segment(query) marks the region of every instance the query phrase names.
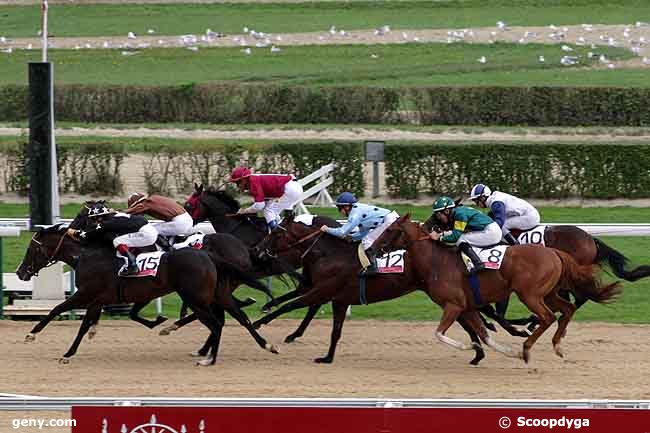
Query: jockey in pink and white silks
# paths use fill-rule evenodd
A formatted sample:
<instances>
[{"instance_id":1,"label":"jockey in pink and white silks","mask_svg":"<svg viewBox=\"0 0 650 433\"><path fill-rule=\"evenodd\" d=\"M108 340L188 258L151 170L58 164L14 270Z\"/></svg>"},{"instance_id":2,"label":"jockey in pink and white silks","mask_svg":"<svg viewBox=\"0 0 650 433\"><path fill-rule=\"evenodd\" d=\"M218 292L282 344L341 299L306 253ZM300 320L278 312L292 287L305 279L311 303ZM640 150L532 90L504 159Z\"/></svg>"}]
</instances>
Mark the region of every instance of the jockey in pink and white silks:
<instances>
[{"instance_id":1,"label":"jockey in pink and white silks","mask_svg":"<svg viewBox=\"0 0 650 433\"><path fill-rule=\"evenodd\" d=\"M292 210L297 203L301 200L303 192L302 186L295 180L293 175L273 174L253 174L249 168L241 166L234 169L231 174L230 181L236 183L241 191L248 191L254 200L254 204L245 209L240 209L237 213L253 213L262 212L270 230L273 230L280 223L280 215L283 210Z\"/></svg>"},{"instance_id":2,"label":"jockey in pink and white silks","mask_svg":"<svg viewBox=\"0 0 650 433\"><path fill-rule=\"evenodd\" d=\"M491 217L501 228L504 240L509 244L514 245L519 243L509 230L515 229L523 231L529 230L540 224L540 215L536 208L526 201L512 195L498 191L493 191L486 185L479 183L472 188L469 198L482 208L489 208Z\"/></svg>"}]
</instances>

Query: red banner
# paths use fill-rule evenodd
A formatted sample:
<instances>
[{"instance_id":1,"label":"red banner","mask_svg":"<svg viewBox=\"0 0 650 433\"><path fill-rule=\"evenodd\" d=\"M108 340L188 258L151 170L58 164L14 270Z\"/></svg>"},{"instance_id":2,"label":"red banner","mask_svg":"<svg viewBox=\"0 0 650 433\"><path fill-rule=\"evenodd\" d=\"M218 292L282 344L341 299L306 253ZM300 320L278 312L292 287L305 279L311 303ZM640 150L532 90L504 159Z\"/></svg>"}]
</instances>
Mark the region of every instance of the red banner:
<instances>
[{"instance_id":1,"label":"red banner","mask_svg":"<svg viewBox=\"0 0 650 433\"><path fill-rule=\"evenodd\" d=\"M477 408L324 408L302 407L77 407L72 408L72 418L77 421L72 433L302 433L460 433L549 432L560 433L577 431L592 433L650 433L650 410L638 409L541 409Z\"/></svg>"}]
</instances>

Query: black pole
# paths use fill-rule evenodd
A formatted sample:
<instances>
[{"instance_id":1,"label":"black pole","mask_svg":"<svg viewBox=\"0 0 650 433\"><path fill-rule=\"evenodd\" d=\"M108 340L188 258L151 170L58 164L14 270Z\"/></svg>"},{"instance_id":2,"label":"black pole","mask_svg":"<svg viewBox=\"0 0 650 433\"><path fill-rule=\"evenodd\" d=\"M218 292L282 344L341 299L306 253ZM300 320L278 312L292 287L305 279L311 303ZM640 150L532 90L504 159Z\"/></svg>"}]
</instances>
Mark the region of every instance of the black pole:
<instances>
[{"instance_id":1,"label":"black pole","mask_svg":"<svg viewBox=\"0 0 650 433\"><path fill-rule=\"evenodd\" d=\"M26 150L27 166L29 178L30 220L30 228L39 225L48 225L53 223L52 169L54 165L52 161L52 131L53 119L52 64L48 62L30 62L29 67L29 125L30 131L29 142Z\"/></svg>"}]
</instances>

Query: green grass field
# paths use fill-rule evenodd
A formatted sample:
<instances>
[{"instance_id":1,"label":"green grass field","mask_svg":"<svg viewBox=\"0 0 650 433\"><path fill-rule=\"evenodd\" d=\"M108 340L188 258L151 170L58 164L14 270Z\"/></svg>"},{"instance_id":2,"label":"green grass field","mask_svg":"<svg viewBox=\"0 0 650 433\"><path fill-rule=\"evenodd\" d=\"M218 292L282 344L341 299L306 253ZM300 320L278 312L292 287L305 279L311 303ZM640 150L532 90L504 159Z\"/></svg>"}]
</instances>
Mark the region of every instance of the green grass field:
<instances>
[{"instance_id":1,"label":"green grass field","mask_svg":"<svg viewBox=\"0 0 650 433\"><path fill-rule=\"evenodd\" d=\"M125 35L130 31L143 35L150 28L160 34L175 35L205 32L206 28L229 34L242 32L244 26L267 33L321 31L325 32L333 25L346 30L374 28L387 24L396 29L453 28L495 26L500 19L511 25L546 26L550 24L562 25L588 23L617 24L630 24L650 15L650 4L644 0L574 0L570 2L559 0L524 0L515 2L503 0L470 0L442 2L408 1L311 2L292 4L199 4L141 5L131 4L107 5L51 5L50 10L50 33L56 36L84 36ZM35 37L40 17L40 8L36 6L0 6L0 28L7 37Z\"/></svg>"},{"instance_id":2,"label":"green grass field","mask_svg":"<svg viewBox=\"0 0 650 433\"><path fill-rule=\"evenodd\" d=\"M605 321L627 323L650 323L650 281L642 281L634 283L626 283L623 298L613 306L602 306L591 303L580 310L576 316L577 320ZM396 300L369 306L354 307L353 319L412 320L437 320L441 311L423 293L416 293ZM612 208L569 208L547 207L541 209L542 219L547 222L619 222L640 223L647 222L650 210L643 208L616 207ZM605 242L628 256L634 264L650 263L650 237L606 237ZM4 269L9 272L15 269L22 259L30 238L30 233L25 233L19 238L8 238L4 240ZM0 215L4 217L22 217L27 215L28 210L26 205L1 203L0 208ZM411 211L414 218L422 220L429 216L430 210L429 206L387 205L402 213ZM171 317L177 317L179 309L179 301L176 295L169 295L164 300L165 313ZM265 295L245 287L238 290L238 297L253 296L262 304ZM63 217L73 217L80 205L71 204L62 207ZM511 313L514 316L527 314L525 310L518 302L512 302ZM319 214L336 216L336 209L320 208L313 211ZM276 280L274 284L276 295L286 289ZM317 317L330 317L330 309L327 305ZM255 317L259 316L258 307L248 307L249 314ZM298 318L302 317L303 312L296 312L286 317ZM148 306L144 313L152 315L154 311L153 306ZM124 204L114 203L118 206Z\"/></svg>"},{"instance_id":3,"label":"green grass field","mask_svg":"<svg viewBox=\"0 0 650 433\"><path fill-rule=\"evenodd\" d=\"M238 48L208 48L195 52L180 48L172 49L147 49L134 56L123 56L119 50L52 50L49 57L54 64L56 83L147 85L172 85L229 81L239 83L263 83L318 86L363 85L396 87L414 85L489 85L508 86L512 85L605 86L643 87L650 86L649 72L643 69L585 69L584 66L595 65L597 61L587 59L588 47L576 47L572 54L581 56L581 67L562 67L559 59L565 54L558 46L539 44L432 44L410 43L398 45L295 46L283 48L280 53L271 53L268 48L253 49L253 54L247 56ZM3 57L0 84L23 84L27 82L27 62L40 60L40 52L35 51L18 51ZM603 53L612 60L629 59L633 54L621 48L597 48L596 52ZM488 60L484 65L476 60L485 55ZM538 62L538 55L545 55L546 63Z\"/></svg>"}]
</instances>

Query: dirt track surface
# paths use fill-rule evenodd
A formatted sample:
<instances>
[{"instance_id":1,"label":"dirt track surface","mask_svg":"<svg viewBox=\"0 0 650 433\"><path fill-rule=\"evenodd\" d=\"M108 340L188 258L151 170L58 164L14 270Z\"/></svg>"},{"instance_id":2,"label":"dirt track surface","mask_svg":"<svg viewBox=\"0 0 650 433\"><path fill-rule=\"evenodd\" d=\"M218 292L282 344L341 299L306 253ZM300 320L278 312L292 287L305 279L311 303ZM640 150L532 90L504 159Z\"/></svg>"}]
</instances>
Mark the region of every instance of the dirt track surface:
<instances>
[{"instance_id":1,"label":"dirt track surface","mask_svg":"<svg viewBox=\"0 0 650 433\"><path fill-rule=\"evenodd\" d=\"M298 129L222 130L203 130L131 128L127 129L109 128L87 128L74 127L70 128L57 128L55 132L57 136L89 136L181 138L190 139L312 139L335 140L372 140L381 138L383 140L430 140L453 141L508 141L516 142L520 141L547 142L551 141L570 142L647 142L650 136L646 134L636 135L592 134L554 134L493 132L487 131L479 133L450 132L425 132L396 129L392 130L386 129L376 130L352 127L345 129L324 129L320 130ZM29 133L28 129L18 128L0 127L0 136L18 136Z\"/></svg>"},{"instance_id":2,"label":"dirt track surface","mask_svg":"<svg viewBox=\"0 0 650 433\"><path fill-rule=\"evenodd\" d=\"M203 342L206 332L202 327L191 325L166 338L137 324L125 321L102 321L94 341L85 340L70 364L62 365L56 361L74 339L79 322L54 322L42 332L35 343L25 344L23 340L33 323L0 321L4 349L0 353L0 363L7 374L0 375L0 392L52 396L99 396L308 397L466 398L535 398L558 399L583 398L616 399L650 399L650 387L646 378L650 375L650 353L649 326L598 324L571 324L563 347L567 356L563 361L552 353L549 331L533 349L531 364L527 366L520 360L506 358L490 350L479 368L467 365L473 352L460 352L433 340L434 323L351 321L345 324L337 357L333 365L314 364L311 359L325 354L329 343L330 320L316 320L303 338L292 344L281 344L281 354L273 355L256 346L244 329L232 323L226 326L217 364L212 367L196 367L188 354ZM280 320L261 330L266 339L277 344L298 325L294 320ZM500 342L519 345L521 341L499 333L495 336ZM467 341L465 333L455 325L448 335Z\"/></svg>"}]
</instances>

